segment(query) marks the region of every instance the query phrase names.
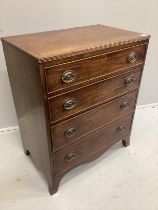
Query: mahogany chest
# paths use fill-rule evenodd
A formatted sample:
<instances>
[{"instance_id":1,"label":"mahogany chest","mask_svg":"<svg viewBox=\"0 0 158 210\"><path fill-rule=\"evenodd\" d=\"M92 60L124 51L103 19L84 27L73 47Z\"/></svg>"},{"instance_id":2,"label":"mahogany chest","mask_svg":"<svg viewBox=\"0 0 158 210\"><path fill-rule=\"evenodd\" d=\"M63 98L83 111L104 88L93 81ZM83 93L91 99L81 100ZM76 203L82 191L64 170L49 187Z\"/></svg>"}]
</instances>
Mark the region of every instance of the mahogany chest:
<instances>
[{"instance_id":1,"label":"mahogany chest","mask_svg":"<svg viewBox=\"0 0 158 210\"><path fill-rule=\"evenodd\" d=\"M26 155L30 155L33 161L44 173L48 182L50 194L54 194L58 189L59 183L63 175L78 165L94 160L102 154L116 142L122 141L123 146L128 146L130 141L130 136L137 98L149 40L150 36L142 34L114 28L102 25L90 26L68 29L44 32L39 33L2 38L3 45L9 77L23 143L24 150Z\"/></svg>"}]
</instances>

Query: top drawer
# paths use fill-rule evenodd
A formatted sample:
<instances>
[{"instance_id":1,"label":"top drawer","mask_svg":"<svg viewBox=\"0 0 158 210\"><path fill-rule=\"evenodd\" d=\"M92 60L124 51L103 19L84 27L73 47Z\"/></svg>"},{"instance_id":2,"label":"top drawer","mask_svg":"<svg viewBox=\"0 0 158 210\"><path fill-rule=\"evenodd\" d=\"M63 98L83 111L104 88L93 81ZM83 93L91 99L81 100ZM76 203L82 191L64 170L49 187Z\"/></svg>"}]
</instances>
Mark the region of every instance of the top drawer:
<instances>
[{"instance_id":1,"label":"top drawer","mask_svg":"<svg viewBox=\"0 0 158 210\"><path fill-rule=\"evenodd\" d=\"M146 45L139 45L141 46L136 46L128 48L125 48L121 50L107 53L81 60L59 65L60 66L48 67L46 70L46 75L47 91L48 93L58 91L75 85L80 84L89 80L93 80L99 77L101 77L107 74L122 70L126 68L131 68L140 65L144 62L145 53L146 49Z\"/></svg>"}]
</instances>

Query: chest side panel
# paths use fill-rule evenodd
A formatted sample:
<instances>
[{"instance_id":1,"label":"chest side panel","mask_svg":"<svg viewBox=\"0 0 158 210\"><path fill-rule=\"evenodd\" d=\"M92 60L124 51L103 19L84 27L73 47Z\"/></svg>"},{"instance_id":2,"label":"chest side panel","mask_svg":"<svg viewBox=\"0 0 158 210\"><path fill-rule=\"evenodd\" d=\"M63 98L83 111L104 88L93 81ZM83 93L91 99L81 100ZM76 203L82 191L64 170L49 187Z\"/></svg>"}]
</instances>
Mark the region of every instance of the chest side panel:
<instances>
[{"instance_id":1,"label":"chest side panel","mask_svg":"<svg viewBox=\"0 0 158 210\"><path fill-rule=\"evenodd\" d=\"M36 61L32 59L32 58L21 51L11 46L4 41L3 45L6 61L10 83L12 91L14 101L17 115L25 153L29 151L31 156L37 167L44 171L50 185L52 181L51 174L50 151L51 150L47 131L45 113L44 108L43 93L40 75L39 67Z\"/></svg>"}]
</instances>

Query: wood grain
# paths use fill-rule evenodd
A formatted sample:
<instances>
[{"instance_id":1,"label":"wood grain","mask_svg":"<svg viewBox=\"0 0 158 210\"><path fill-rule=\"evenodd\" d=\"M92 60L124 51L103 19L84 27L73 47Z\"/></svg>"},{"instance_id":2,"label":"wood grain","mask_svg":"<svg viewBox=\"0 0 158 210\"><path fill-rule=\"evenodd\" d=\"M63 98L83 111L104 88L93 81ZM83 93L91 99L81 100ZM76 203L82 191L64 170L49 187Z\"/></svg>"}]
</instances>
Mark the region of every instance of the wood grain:
<instances>
[{"instance_id":1,"label":"wood grain","mask_svg":"<svg viewBox=\"0 0 158 210\"><path fill-rule=\"evenodd\" d=\"M123 139L125 137L124 136L128 135L131 129L131 124L133 113L132 113L121 119L117 120L112 123L111 123L104 128L99 131L92 134L71 145L70 145L59 151L55 153L55 163L54 161L55 167L55 173L57 174L61 171L71 167L72 166L74 166L77 162L87 158L102 148L104 148L108 145L112 143L113 141L115 142ZM75 153L76 156L74 160L68 162L65 158L67 154L73 153L71 152ZM122 132L118 133L117 129L124 124L126 127Z\"/></svg>"},{"instance_id":2,"label":"wood grain","mask_svg":"<svg viewBox=\"0 0 158 210\"><path fill-rule=\"evenodd\" d=\"M137 70L132 71L115 77L109 78L107 80L99 82L96 84L77 90L71 91L70 93L64 94L60 96L52 98L49 99L49 103L50 117L51 122L56 123L71 116L81 113L102 103L122 94L122 95L139 87L140 78L141 74L141 70L137 68ZM77 103L75 107L69 110L65 110L64 108L64 104L66 100L70 99L72 98L76 99ZM127 86L125 83L128 78L132 78L134 82L133 83L133 84Z\"/></svg>"},{"instance_id":3,"label":"wood grain","mask_svg":"<svg viewBox=\"0 0 158 210\"><path fill-rule=\"evenodd\" d=\"M142 34L125 30L115 28L107 26L101 25L91 25L93 26L78 27L78 28L59 30L45 32L23 35L8 37L4 38L5 41L38 59L41 62L46 62L52 59L57 59L69 56L73 56L77 53L82 54L87 52L94 51L104 48L109 48L121 45L124 45L133 42L138 42L144 40L148 40L150 36L142 36Z\"/></svg>"},{"instance_id":4,"label":"wood grain","mask_svg":"<svg viewBox=\"0 0 158 210\"><path fill-rule=\"evenodd\" d=\"M94 130L99 128L105 126L105 124L130 112L134 111L137 94L137 90L133 92L128 94L111 101L82 114L76 117L76 116L53 127L52 128L53 140L53 144L54 150L60 149L62 147L72 143L88 133L94 131ZM72 137L66 137L65 132L71 128L75 128L76 132ZM128 102L128 106L123 108L124 102ZM80 126L82 125L87 125L85 126Z\"/></svg>"},{"instance_id":5,"label":"wood grain","mask_svg":"<svg viewBox=\"0 0 158 210\"><path fill-rule=\"evenodd\" d=\"M134 68L139 65L142 65L144 62L144 60L146 45L140 45L142 46L129 47L131 48L123 49L121 50L103 54L79 61L73 62L74 63L69 63L46 69L46 73L47 91L48 93L56 91L62 91L63 93L64 89L68 89L70 86L72 90L76 84L80 83L81 86L86 81L91 80L97 78L102 78L104 75L109 74L113 72L117 73L118 72L120 73L122 69L127 68ZM69 70L73 70L76 75L76 76L73 82L69 83L64 83L62 80L62 76L64 72ZM129 55L133 52L136 52L139 56L137 60L136 61L132 63L128 62Z\"/></svg>"},{"instance_id":6,"label":"wood grain","mask_svg":"<svg viewBox=\"0 0 158 210\"><path fill-rule=\"evenodd\" d=\"M128 146L130 142L130 135L137 98L149 40L150 36L134 32L101 25L93 25L95 26L77 27L79 28L43 32L32 34L15 36L2 38L3 45L10 82L22 138L25 154L30 155L35 165L43 171L47 180L50 194L54 194L58 189L61 178L69 171L73 168L96 159L112 146L117 141L122 140L123 146ZM71 83L64 84L61 79L62 75L67 70L74 70L76 75L75 80ZM76 106L70 110L65 110L64 105L65 101L73 97L77 102ZM73 126L76 128L76 134L69 140L65 138L65 132ZM129 62L129 56L134 58L133 62ZM125 102L125 109L121 108ZM118 127L120 131L118 134Z\"/></svg>"},{"instance_id":7,"label":"wood grain","mask_svg":"<svg viewBox=\"0 0 158 210\"><path fill-rule=\"evenodd\" d=\"M10 82L13 96L20 130L21 135L25 154L27 155L30 154L33 161L38 168L43 171L48 181L49 186L52 188L53 183L52 174L52 168L51 161L52 163L51 152L52 148L51 147L51 142L46 125L46 121L42 91L41 81L39 68L37 62L24 53L22 53L18 50L7 44L4 41L3 44Z\"/></svg>"}]
</instances>

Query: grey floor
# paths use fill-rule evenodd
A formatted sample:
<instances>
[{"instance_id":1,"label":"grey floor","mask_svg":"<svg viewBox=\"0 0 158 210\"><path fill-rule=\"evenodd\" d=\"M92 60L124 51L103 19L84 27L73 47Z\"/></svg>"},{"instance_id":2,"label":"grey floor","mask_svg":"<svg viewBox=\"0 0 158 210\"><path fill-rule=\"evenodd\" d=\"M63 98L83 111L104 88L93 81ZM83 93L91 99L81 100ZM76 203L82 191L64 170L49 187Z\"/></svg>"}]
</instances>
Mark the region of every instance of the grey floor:
<instances>
[{"instance_id":1,"label":"grey floor","mask_svg":"<svg viewBox=\"0 0 158 210\"><path fill-rule=\"evenodd\" d=\"M0 210L71 210L154 210L158 210L158 106L153 106L153 107L137 109L131 138L131 145L126 148L122 147L121 143L117 143L106 153L94 162L81 166L73 170L64 177L60 184L59 191L53 196L49 196L46 183L44 179L34 166L29 158L24 156L21 143L20 135L18 130L2 132L0 134Z\"/></svg>"}]
</instances>

